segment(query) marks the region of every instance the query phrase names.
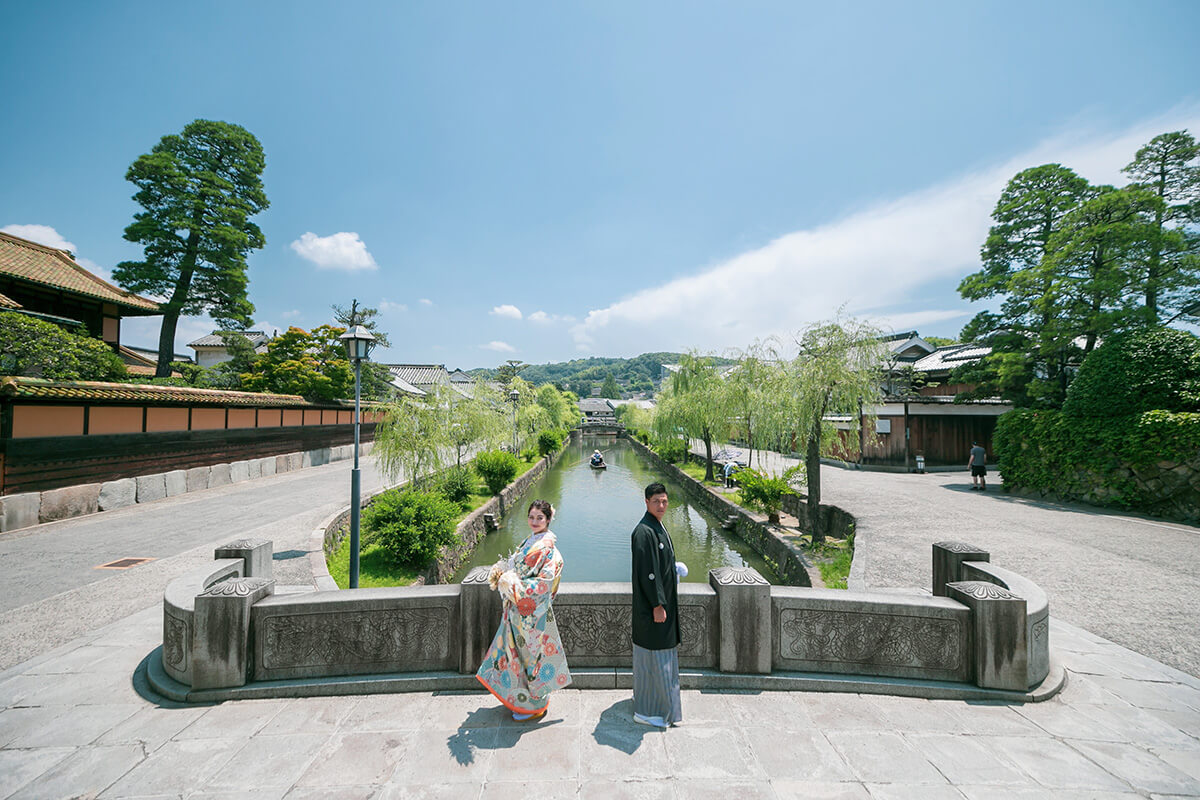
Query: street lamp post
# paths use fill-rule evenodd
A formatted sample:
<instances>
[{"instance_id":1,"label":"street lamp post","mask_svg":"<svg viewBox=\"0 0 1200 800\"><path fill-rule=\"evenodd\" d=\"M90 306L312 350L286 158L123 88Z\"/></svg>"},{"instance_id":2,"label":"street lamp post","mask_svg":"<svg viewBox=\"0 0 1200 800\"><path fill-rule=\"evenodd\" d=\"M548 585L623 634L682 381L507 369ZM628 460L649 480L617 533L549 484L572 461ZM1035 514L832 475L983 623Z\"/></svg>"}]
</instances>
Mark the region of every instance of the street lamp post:
<instances>
[{"instance_id":1,"label":"street lamp post","mask_svg":"<svg viewBox=\"0 0 1200 800\"><path fill-rule=\"evenodd\" d=\"M512 450L515 455L518 451L517 409L520 397L520 393L515 389L509 392L509 399L513 407L513 445Z\"/></svg>"},{"instance_id":2,"label":"street lamp post","mask_svg":"<svg viewBox=\"0 0 1200 800\"><path fill-rule=\"evenodd\" d=\"M360 393L361 361L368 359L376 338L363 326L355 325L338 338L344 340L348 357L354 365L355 377L354 455L351 482L351 514L350 518L351 530L350 535L351 541L349 588L358 588L359 578L360 532L360 504L361 476L359 464L360 426Z\"/></svg>"}]
</instances>

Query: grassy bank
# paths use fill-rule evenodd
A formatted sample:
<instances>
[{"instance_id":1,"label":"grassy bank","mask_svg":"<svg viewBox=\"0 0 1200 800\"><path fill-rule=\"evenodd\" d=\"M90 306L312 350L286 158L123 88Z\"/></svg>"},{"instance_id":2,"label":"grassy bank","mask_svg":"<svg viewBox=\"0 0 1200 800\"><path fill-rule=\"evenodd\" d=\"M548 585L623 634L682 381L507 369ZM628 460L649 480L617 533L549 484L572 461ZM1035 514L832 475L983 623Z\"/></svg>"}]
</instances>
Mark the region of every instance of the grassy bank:
<instances>
[{"instance_id":1,"label":"grassy bank","mask_svg":"<svg viewBox=\"0 0 1200 800\"><path fill-rule=\"evenodd\" d=\"M364 545L360 552L359 588L406 586L412 585L428 566L397 566L389 562L383 548L375 545ZM349 588L349 569L350 551L348 534L337 549L327 557L327 567L331 576L341 589ZM463 511L454 519L457 525L473 512L487 503L493 497L483 480L479 479L469 497L462 504ZM533 468L537 461L529 462L521 460L514 481ZM367 539L368 532L364 529L361 536Z\"/></svg>"}]
</instances>

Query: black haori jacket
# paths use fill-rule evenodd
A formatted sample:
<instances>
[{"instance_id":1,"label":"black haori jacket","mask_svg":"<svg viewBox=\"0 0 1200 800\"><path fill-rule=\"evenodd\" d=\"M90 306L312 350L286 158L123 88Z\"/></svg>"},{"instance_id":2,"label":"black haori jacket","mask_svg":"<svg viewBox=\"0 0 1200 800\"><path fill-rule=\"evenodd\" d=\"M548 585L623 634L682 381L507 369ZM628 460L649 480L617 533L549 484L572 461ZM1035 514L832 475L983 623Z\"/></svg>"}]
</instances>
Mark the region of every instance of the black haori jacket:
<instances>
[{"instance_id":1,"label":"black haori jacket","mask_svg":"<svg viewBox=\"0 0 1200 800\"><path fill-rule=\"evenodd\" d=\"M664 527L654 516L647 512L631 534L633 599L632 604L632 637L634 644L646 649L661 650L677 647L681 640L678 619L677 578L675 567L675 556L671 539ZM666 622L654 623L652 610L660 604L666 611Z\"/></svg>"}]
</instances>

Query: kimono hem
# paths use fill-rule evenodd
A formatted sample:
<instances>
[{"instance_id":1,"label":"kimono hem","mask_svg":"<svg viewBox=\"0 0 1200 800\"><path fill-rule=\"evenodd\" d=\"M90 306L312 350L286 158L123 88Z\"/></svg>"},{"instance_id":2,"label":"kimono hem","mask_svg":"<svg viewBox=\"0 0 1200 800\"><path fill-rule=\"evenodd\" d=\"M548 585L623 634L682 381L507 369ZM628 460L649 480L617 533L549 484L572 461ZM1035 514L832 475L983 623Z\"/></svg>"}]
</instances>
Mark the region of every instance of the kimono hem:
<instances>
[{"instance_id":1,"label":"kimono hem","mask_svg":"<svg viewBox=\"0 0 1200 800\"><path fill-rule=\"evenodd\" d=\"M498 630L475 676L503 705L513 711L522 714L535 714L546 708L550 691L570 685L571 679L552 609L552 601L560 580L563 562L555 546L555 534L547 532L540 537L529 537L513 555L497 587L503 602L503 616Z\"/></svg>"}]
</instances>

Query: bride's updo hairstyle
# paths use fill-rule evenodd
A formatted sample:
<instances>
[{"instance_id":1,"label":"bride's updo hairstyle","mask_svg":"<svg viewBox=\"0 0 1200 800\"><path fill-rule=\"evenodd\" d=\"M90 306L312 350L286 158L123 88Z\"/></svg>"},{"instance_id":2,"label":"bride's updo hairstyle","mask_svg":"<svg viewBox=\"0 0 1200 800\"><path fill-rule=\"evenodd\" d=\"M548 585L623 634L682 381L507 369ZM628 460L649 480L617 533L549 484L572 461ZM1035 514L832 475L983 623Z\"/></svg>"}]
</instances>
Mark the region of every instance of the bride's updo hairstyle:
<instances>
[{"instance_id":1,"label":"bride's updo hairstyle","mask_svg":"<svg viewBox=\"0 0 1200 800\"><path fill-rule=\"evenodd\" d=\"M527 514L531 513L535 508L543 512L548 522L552 520L554 515L554 509L552 505L549 501L539 499L533 501L530 505Z\"/></svg>"}]
</instances>

